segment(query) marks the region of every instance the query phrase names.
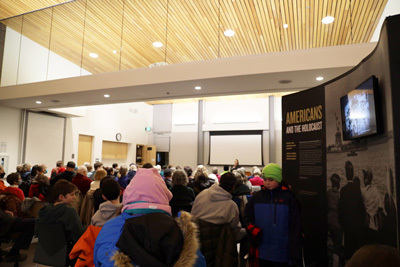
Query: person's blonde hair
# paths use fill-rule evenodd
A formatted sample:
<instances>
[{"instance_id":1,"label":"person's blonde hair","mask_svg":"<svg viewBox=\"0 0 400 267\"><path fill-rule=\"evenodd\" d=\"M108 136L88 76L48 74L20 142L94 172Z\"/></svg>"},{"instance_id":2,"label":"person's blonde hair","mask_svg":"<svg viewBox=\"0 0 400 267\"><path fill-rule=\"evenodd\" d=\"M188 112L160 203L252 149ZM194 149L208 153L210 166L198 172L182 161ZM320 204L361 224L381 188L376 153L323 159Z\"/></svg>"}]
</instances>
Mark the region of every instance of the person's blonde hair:
<instances>
[{"instance_id":1,"label":"person's blonde hair","mask_svg":"<svg viewBox=\"0 0 400 267\"><path fill-rule=\"evenodd\" d=\"M103 169L99 169L95 172L94 179L96 181L100 181L105 177L107 176L107 172Z\"/></svg>"}]
</instances>

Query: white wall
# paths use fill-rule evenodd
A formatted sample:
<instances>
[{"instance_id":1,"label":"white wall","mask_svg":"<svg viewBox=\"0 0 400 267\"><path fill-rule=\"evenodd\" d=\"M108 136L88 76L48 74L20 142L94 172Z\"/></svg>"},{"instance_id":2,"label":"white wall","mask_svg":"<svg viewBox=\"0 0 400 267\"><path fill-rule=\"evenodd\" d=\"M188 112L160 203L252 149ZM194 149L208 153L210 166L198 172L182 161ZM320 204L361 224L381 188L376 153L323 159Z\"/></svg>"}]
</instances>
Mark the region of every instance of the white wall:
<instances>
[{"instance_id":1,"label":"white wall","mask_svg":"<svg viewBox=\"0 0 400 267\"><path fill-rule=\"evenodd\" d=\"M242 99L236 100L214 101L208 101L204 102L204 118L203 131L236 130L267 130L269 127L269 102L268 98L259 98L257 99Z\"/></svg>"},{"instance_id":2,"label":"white wall","mask_svg":"<svg viewBox=\"0 0 400 267\"><path fill-rule=\"evenodd\" d=\"M28 83L79 76L82 75L88 75L92 74L69 61L50 51L46 48L36 43L24 36L8 27L6 29L5 48L4 47L3 69L1 75L1 86L5 86Z\"/></svg>"},{"instance_id":3,"label":"white wall","mask_svg":"<svg viewBox=\"0 0 400 267\"><path fill-rule=\"evenodd\" d=\"M136 144L151 144L149 141L151 133L145 131L145 127L152 126L152 116L153 110L152 106L144 103L130 103L128 104L122 104L106 105L86 107L86 115L83 117L67 119L67 128L65 152L65 161L73 160L76 162L77 158L79 138L79 134L93 136L92 164L97 160L102 161L106 166L110 166L115 162L121 164L127 164L135 162L136 152ZM102 141L116 141L115 137L117 133L121 133L122 137L121 142L128 143L128 158L125 160L110 160L102 159ZM76 156L72 159L72 154Z\"/></svg>"},{"instance_id":4,"label":"white wall","mask_svg":"<svg viewBox=\"0 0 400 267\"><path fill-rule=\"evenodd\" d=\"M214 101L204 101L203 116L203 131L204 155L203 162L211 172L212 166L208 166L209 148L209 131L226 130L263 130L263 154L264 164L269 163L269 131L269 98L263 99L248 99L236 100ZM186 103L173 104L172 109L172 132L168 134L171 138L170 149L170 164L183 166L188 165L193 168L197 166L198 121L198 102ZM281 98L277 97L274 104L275 128L275 156L277 164L281 164L282 143L281 138ZM223 166L217 166L222 173ZM246 167L250 171L252 167Z\"/></svg>"},{"instance_id":5,"label":"white wall","mask_svg":"<svg viewBox=\"0 0 400 267\"><path fill-rule=\"evenodd\" d=\"M16 171L16 167L18 163L18 159L20 131L21 110L19 109L11 108L0 106L0 157L5 155L8 156L8 170L6 169L7 174L8 173Z\"/></svg>"}]
</instances>

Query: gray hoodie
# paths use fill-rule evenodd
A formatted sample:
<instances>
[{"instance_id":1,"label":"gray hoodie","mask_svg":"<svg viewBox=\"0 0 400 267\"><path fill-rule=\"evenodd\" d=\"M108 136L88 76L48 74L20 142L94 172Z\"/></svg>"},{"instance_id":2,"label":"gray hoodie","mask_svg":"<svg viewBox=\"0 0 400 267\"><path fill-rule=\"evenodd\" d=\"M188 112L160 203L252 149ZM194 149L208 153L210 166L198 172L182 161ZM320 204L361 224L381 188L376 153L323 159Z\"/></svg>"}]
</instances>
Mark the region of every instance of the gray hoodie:
<instances>
[{"instance_id":1,"label":"gray hoodie","mask_svg":"<svg viewBox=\"0 0 400 267\"><path fill-rule=\"evenodd\" d=\"M100 204L99 210L95 213L91 219L91 225L102 227L107 221L120 215L121 213L122 204L115 205L109 201L103 202L105 203Z\"/></svg>"},{"instance_id":2,"label":"gray hoodie","mask_svg":"<svg viewBox=\"0 0 400 267\"><path fill-rule=\"evenodd\" d=\"M196 219L200 219L210 223L217 224L229 224L232 230L237 241L241 240L246 234L245 229L241 227L239 219L239 212L237 204L232 200L232 195L217 184L213 184L210 188L202 191L196 198L192 208L191 215Z\"/></svg>"}]
</instances>

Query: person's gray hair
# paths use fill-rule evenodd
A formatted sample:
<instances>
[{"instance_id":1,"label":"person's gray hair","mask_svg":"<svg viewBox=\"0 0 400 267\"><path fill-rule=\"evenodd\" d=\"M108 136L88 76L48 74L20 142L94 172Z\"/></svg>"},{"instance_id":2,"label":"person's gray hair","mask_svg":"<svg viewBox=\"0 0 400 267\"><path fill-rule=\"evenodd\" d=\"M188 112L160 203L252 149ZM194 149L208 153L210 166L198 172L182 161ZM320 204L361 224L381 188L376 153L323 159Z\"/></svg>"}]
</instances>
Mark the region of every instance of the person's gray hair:
<instances>
[{"instance_id":1,"label":"person's gray hair","mask_svg":"<svg viewBox=\"0 0 400 267\"><path fill-rule=\"evenodd\" d=\"M259 168L255 168L257 169L254 169L253 174L255 177L256 175L259 176L261 175L261 170Z\"/></svg>"},{"instance_id":2,"label":"person's gray hair","mask_svg":"<svg viewBox=\"0 0 400 267\"><path fill-rule=\"evenodd\" d=\"M130 170L135 171L137 171L137 166L135 164L131 164L130 166Z\"/></svg>"},{"instance_id":3,"label":"person's gray hair","mask_svg":"<svg viewBox=\"0 0 400 267\"><path fill-rule=\"evenodd\" d=\"M85 174L87 171L87 169L85 165L82 165L78 167L77 172L78 173L82 175L86 175Z\"/></svg>"},{"instance_id":4,"label":"person's gray hair","mask_svg":"<svg viewBox=\"0 0 400 267\"><path fill-rule=\"evenodd\" d=\"M186 185L188 184L188 180L187 176L185 172L181 170L177 170L173 173L172 178L172 186L179 185L187 186Z\"/></svg>"}]
</instances>

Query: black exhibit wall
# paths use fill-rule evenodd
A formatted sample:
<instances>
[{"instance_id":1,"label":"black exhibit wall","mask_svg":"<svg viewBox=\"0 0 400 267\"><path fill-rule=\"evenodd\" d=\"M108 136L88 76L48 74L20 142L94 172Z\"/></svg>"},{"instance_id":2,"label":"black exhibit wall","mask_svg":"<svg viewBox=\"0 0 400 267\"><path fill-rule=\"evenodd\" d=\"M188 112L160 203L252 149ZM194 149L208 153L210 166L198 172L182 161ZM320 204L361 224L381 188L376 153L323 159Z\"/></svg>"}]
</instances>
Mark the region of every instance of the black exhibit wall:
<instances>
[{"instance_id":1,"label":"black exhibit wall","mask_svg":"<svg viewBox=\"0 0 400 267\"><path fill-rule=\"evenodd\" d=\"M306 263L318 266L342 266L358 248L366 244L380 243L398 247L399 226L398 221L399 189L400 153L400 105L395 101L400 99L400 21L400 15L387 18L382 28L380 39L374 51L357 66L339 77L320 86L282 98L283 143L282 152L283 175L288 181L301 204L302 212L302 230L304 234L304 251ZM377 91L377 118L382 124L382 130L379 134L348 141L343 140L340 98L347 94L373 75L378 79L379 87Z\"/></svg>"}]
</instances>

